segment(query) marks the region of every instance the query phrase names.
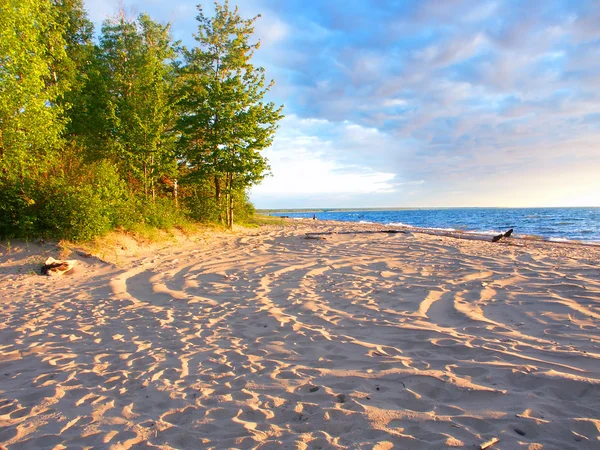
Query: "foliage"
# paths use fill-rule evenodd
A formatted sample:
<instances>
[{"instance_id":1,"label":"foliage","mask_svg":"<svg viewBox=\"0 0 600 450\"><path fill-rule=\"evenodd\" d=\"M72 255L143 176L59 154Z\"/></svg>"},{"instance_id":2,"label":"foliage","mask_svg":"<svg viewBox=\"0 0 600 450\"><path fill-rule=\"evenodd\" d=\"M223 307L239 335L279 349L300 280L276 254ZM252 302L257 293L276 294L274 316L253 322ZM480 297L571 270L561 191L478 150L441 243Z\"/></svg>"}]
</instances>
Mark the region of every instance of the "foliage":
<instances>
[{"instance_id":1,"label":"foliage","mask_svg":"<svg viewBox=\"0 0 600 450\"><path fill-rule=\"evenodd\" d=\"M105 161L89 165L80 165L77 159L67 159L68 164L58 164L51 168L51 176L43 180L27 177L2 186L0 200L0 235L7 237L30 237L41 236L63 238L74 240L86 240L134 219L129 213L133 204L133 200L125 184L111 165Z\"/></svg>"},{"instance_id":2,"label":"foliage","mask_svg":"<svg viewBox=\"0 0 600 450\"><path fill-rule=\"evenodd\" d=\"M247 188L263 179L269 168L260 151L271 144L282 109L262 100L273 84L265 84L264 69L252 65L250 61L259 44L248 44L256 18L244 21L228 4L216 5L215 18L207 18L199 7L198 48L178 50L170 35L169 26L157 23L145 14L131 20L122 13L104 22L97 42L93 38L93 26L84 9L84 0L3 0L0 4L0 192L0 238L44 236L78 241L87 240L116 228L147 232L151 229L193 228L188 219L204 223L220 221L226 211L229 227L235 217L248 222L255 212L247 197Z\"/></svg>"},{"instance_id":3,"label":"foliage","mask_svg":"<svg viewBox=\"0 0 600 450\"><path fill-rule=\"evenodd\" d=\"M57 12L57 19L62 30L66 46L65 47L66 57L61 64L56 66L57 78L66 88L59 102L64 109L66 116L66 139L75 140L81 133L82 128L85 128L89 117L86 101L86 87L89 83L90 69L94 62L93 24L88 18L83 5L83 0L52 0Z\"/></svg>"},{"instance_id":4,"label":"foliage","mask_svg":"<svg viewBox=\"0 0 600 450\"><path fill-rule=\"evenodd\" d=\"M0 12L0 174L4 182L36 172L41 173L54 156L53 151L59 147L65 122L62 116L62 109L56 105L64 87L56 83L56 74L52 69L66 58L64 37L57 23L57 12L49 0L4 0Z\"/></svg>"},{"instance_id":5,"label":"foliage","mask_svg":"<svg viewBox=\"0 0 600 450\"><path fill-rule=\"evenodd\" d=\"M143 201L138 204L138 209L139 219L137 223L142 223L149 226L160 229L169 229L176 226L185 221L185 217L184 214L174 207L173 203L170 199L164 198L160 198L153 202L151 201Z\"/></svg>"},{"instance_id":6,"label":"foliage","mask_svg":"<svg viewBox=\"0 0 600 450\"><path fill-rule=\"evenodd\" d=\"M211 183L206 179L202 182L198 181L189 185L184 185L185 193L184 202L184 206L190 217L199 222L219 222L220 217L222 212L221 207L214 195L214 190Z\"/></svg>"},{"instance_id":7,"label":"foliage","mask_svg":"<svg viewBox=\"0 0 600 450\"><path fill-rule=\"evenodd\" d=\"M181 68L181 85L180 106L182 111L177 128L181 135L180 144L181 155L191 169L199 174L201 179L208 177L214 179L214 193L217 204L221 203L221 193L225 194L227 206L228 226L233 226L234 191L245 189L261 181L268 170L268 163L259 151L271 144L279 120L283 117L281 113L282 107L276 108L274 104L262 102L272 85L272 81L265 86L264 68L252 66L251 59L260 43L250 44L249 40L257 17L247 20L241 19L237 8L230 10L227 0L223 5L215 4L215 16L211 18L205 16L200 5L198 8L198 32L195 38L200 46L190 50L183 48L184 64Z\"/></svg>"},{"instance_id":8,"label":"foliage","mask_svg":"<svg viewBox=\"0 0 600 450\"><path fill-rule=\"evenodd\" d=\"M128 20L122 12L117 18L105 21L100 39L98 84L103 84L101 91L104 95L102 109L107 112L98 134L104 145L104 155L117 163L127 181L148 196L151 191L154 197L155 184L160 177L174 171L176 167L171 131L174 114L169 94L173 80L170 62L175 56L169 33L169 27L160 25L153 21L145 14L140 15L137 21Z\"/></svg>"}]
</instances>

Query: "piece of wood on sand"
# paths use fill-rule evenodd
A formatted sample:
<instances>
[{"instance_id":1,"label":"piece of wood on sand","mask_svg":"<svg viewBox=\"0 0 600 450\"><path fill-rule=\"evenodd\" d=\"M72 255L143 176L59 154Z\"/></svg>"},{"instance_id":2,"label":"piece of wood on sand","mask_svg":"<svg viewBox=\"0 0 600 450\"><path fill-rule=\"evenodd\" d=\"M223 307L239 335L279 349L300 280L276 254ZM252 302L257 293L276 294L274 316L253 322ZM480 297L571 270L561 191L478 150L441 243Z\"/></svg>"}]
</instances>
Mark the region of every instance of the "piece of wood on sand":
<instances>
[{"instance_id":1,"label":"piece of wood on sand","mask_svg":"<svg viewBox=\"0 0 600 450\"><path fill-rule=\"evenodd\" d=\"M492 447L493 446L498 442L499 442L499 438L495 437L485 442L480 445L480 450L485 450Z\"/></svg>"},{"instance_id":2,"label":"piece of wood on sand","mask_svg":"<svg viewBox=\"0 0 600 450\"><path fill-rule=\"evenodd\" d=\"M500 239L510 237L512 234L514 230L512 228L507 231L507 232L497 235L492 238L492 242L498 242Z\"/></svg>"},{"instance_id":3,"label":"piece of wood on sand","mask_svg":"<svg viewBox=\"0 0 600 450\"><path fill-rule=\"evenodd\" d=\"M50 276L59 276L71 271L77 262L76 260L57 260L51 257L49 257L45 262L45 263L41 270L42 274Z\"/></svg>"}]
</instances>

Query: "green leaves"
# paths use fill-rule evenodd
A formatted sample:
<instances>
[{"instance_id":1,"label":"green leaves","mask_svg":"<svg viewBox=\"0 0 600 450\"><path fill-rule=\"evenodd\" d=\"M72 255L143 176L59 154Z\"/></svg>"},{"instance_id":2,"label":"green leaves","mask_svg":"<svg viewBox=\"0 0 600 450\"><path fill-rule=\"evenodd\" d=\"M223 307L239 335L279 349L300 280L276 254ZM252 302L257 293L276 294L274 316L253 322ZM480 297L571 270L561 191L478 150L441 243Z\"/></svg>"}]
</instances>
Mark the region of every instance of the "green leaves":
<instances>
[{"instance_id":1,"label":"green leaves","mask_svg":"<svg viewBox=\"0 0 600 450\"><path fill-rule=\"evenodd\" d=\"M181 136L179 143L180 155L192 170L215 178L215 197L219 202L221 191L221 179L228 202L228 223L232 226L233 190L243 190L261 181L268 170L268 164L260 152L271 144L278 122L282 117L282 107L276 108L273 103L265 103L263 99L273 82L266 87L264 69L253 65L250 60L260 43L249 43L257 17L247 20L240 18L237 7L231 10L227 1L222 5L215 3L215 15L211 18L204 16L202 7L198 7L198 33L194 36L199 46L191 50L183 49L184 63L181 68L180 113L177 129Z\"/></svg>"},{"instance_id":2,"label":"green leaves","mask_svg":"<svg viewBox=\"0 0 600 450\"><path fill-rule=\"evenodd\" d=\"M65 124L62 107L57 104L57 100L63 94L62 87L57 81L55 67L66 59L65 42L57 18L57 13L49 0L4 0L0 12L0 169L3 177L22 177L26 172L42 171L54 156L53 151L61 144L61 134Z\"/></svg>"},{"instance_id":3,"label":"green leaves","mask_svg":"<svg viewBox=\"0 0 600 450\"><path fill-rule=\"evenodd\" d=\"M100 155L110 159L119 165L123 174L147 196L152 191L157 179L175 168L174 148L172 134L174 111L172 106L171 89L174 80L171 62L175 56L168 26L163 26L153 21L145 14L140 15L137 20L131 21L122 14L105 22L102 28L98 57L99 76L97 82L104 97L102 110L106 112L97 130L98 140L103 143Z\"/></svg>"},{"instance_id":4,"label":"green leaves","mask_svg":"<svg viewBox=\"0 0 600 450\"><path fill-rule=\"evenodd\" d=\"M234 207L243 216L252 213L246 194L247 187L260 182L270 169L261 151L271 144L283 108L263 100L273 82L266 83L264 69L253 65L251 60L260 43L251 41L255 19L244 19L227 3L217 4L214 17L206 17L199 6L197 47L177 51L168 26L160 25L145 14L130 20L122 13L104 22L97 43L93 41L93 26L86 16L83 0L1 0L0 5L0 237L47 235L85 240L115 227L141 223L164 227L181 219L180 203L189 216L203 221L226 217L232 227Z\"/></svg>"}]
</instances>

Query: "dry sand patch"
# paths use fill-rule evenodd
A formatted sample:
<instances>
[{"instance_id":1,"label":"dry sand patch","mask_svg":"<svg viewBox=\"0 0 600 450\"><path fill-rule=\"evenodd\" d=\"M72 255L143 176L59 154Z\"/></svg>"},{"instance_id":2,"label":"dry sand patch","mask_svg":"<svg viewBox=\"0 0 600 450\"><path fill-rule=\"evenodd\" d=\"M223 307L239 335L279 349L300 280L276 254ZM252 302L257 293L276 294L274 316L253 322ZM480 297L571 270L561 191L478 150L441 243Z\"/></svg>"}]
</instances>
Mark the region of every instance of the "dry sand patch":
<instances>
[{"instance_id":1,"label":"dry sand patch","mask_svg":"<svg viewBox=\"0 0 600 450\"><path fill-rule=\"evenodd\" d=\"M23 271L33 255L15 251L0 261L0 443L9 448L392 448L421 449L476 446L497 437L496 449L535 448L600 449L600 286L599 249L553 244L513 242L495 244L419 234L328 234L324 240L304 240L305 231L366 230L377 226L298 222L289 226L237 232L129 258L123 256L119 268L83 258L75 275L58 279L34 276Z\"/></svg>"}]
</instances>

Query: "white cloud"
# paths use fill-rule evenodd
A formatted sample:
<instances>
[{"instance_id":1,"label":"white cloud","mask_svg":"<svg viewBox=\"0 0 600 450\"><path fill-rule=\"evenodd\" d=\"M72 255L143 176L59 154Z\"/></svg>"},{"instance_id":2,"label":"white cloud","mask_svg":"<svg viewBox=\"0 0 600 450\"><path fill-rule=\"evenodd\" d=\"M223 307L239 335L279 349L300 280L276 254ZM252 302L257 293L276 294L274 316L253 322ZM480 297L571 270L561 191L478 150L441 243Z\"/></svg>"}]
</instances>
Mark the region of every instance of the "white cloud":
<instances>
[{"instance_id":1,"label":"white cloud","mask_svg":"<svg viewBox=\"0 0 600 450\"><path fill-rule=\"evenodd\" d=\"M339 194L370 194L395 192L396 186L394 182L396 175L393 171L379 170L364 160L364 149L361 143L368 139L382 139L381 133L377 129L363 127L349 122L335 123L313 118L303 119L292 114L284 120L272 147L266 150L264 154L269 160L274 175L264 180L262 184L253 188L252 195L260 208L261 202L271 198L281 198L287 196L307 195L308 202L311 195L332 196ZM352 159L352 153L361 150L361 154ZM350 148L351 143L360 147Z\"/></svg>"},{"instance_id":2,"label":"white cloud","mask_svg":"<svg viewBox=\"0 0 600 450\"><path fill-rule=\"evenodd\" d=\"M290 146L288 150L294 154L284 157L271 153L269 158L274 176L266 179L263 183L253 189L253 195L274 195L279 197L283 195L336 194L351 194L386 193L394 191L394 187L391 182L395 177L395 173L372 172L355 168L349 169L332 161L326 160L323 155L315 154L301 147L303 143L299 142Z\"/></svg>"},{"instance_id":3,"label":"white cloud","mask_svg":"<svg viewBox=\"0 0 600 450\"><path fill-rule=\"evenodd\" d=\"M397 98L398 99L387 99L383 101L383 106L386 107L403 107L407 105L408 103L406 100Z\"/></svg>"},{"instance_id":4,"label":"white cloud","mask_svg":"<svg viewBox=\"0 0 600 450\"><path fill-rule=\"evenodd\" d=\"M285 39L290 34L290 28L288 24L272 13L263 14L263 15L256 23L255 32L257 37L261 42L261 47L273 45Z\"/></svg>"}]
</instances>

